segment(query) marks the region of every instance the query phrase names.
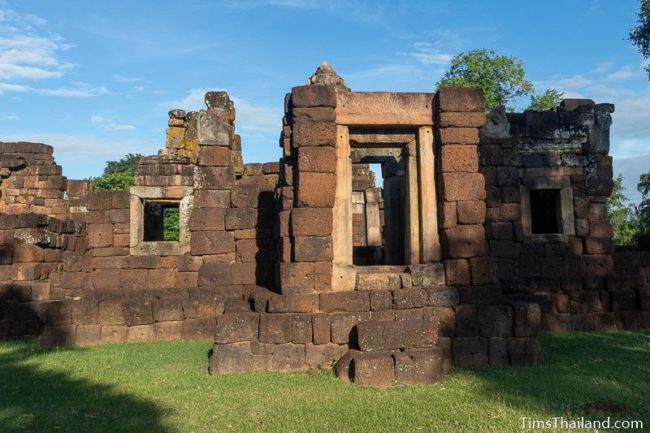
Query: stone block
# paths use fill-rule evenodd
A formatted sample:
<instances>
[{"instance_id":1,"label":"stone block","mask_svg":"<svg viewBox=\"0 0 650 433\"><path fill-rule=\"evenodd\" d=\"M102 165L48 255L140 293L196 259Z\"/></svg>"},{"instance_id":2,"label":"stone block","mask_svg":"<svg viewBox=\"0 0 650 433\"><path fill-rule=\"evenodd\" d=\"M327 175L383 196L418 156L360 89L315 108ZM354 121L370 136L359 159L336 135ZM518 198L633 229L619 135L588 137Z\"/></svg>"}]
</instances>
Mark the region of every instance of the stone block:
<instances>
[{"instance_id":1,"label":"stone block","mask_svg":"<svg viewBox=\"0 0 650 433\"><path fill-rule=\"evenodd\" d=\"M479 143L479 136L477 128L449 127L451 128L440 128L440 138L442 145L464 144L475 145Z\"/></svg>"},{"instance_id":2,"label":"stone block","mask_svg":"<svg viewBox=\"0 0 650 433\"><path fill-rule=\"evenodd\" d=\"M291 342L292 332L292 323L290 314L260 314L259 331L259 339L261 343L276 344L287 343Z\"/></svg>"},{"instance_id":3,"label":"stone block","mask_svg":"<svg viewBox=\"0 0 650 433\"><path fill-rule=\"evenodd\" d=\"M416 320L405 320L401 321L367 321L356 324L356 331L358 347L364 352L375 351L392 350L416 348L430 348L436 345L438 337L437 329L432 326L430 321Z\"/></svg>"},{"instance_id":4,"label":"stone block","mask_svg":"<svg viewBox=\"0 0 650 433\"><path fill-rule=\"evenodd\" d=\"M335 147L300 147L297 152L298 154L298 169L302 172L310 172L335 173L337 160Z\"/></svg>"},{"instance_id":5,"label":"stone block","mask_svg":"<svg viewBox=\"0 0 650 433\"><path fill-rule=\"evenodd\" d=\"M442 173L454 173L458 172L467 173L474 173L478 172L478 153L476 150L476 146L450 144L441 147L440 152L440 169Z\"/></svg>"},{"instance_id":6,"label":"stone block","mask_svg":"<svg viewBox=\"0 0 650 433\"><path fill-rule=\"evenodd\" d=\"M334 147L336 143L336 133L337 131L335 122L323 122L302 121L294 123L293 131L293 142L295 147L317 147L321 146Z\"/></svg>"},{"instance_id":7,"label":"stone block","mask_svg":"<svg viewBox=\"0 0 650 433\"><path fill-rule=\"evenodd\" d=\"M539 340L536 338L510 338L508 341L508 352L511 366L538 366L542 360L541 346Z\"/></svg>"},{"instance_id":8,"label":"stone block","mask_svg":"<svg viewBox=\"0 0 650 433\"><path fill-rule=\"evenodd\" d=\"M430 384L439 382L444 378L443 356L440 350L432 349L414 349L404 352L397 352L393 353L395 369L395 378L397 383L406 385L425 384Z\"/></svg>"},{"instance_id":9,"label":"stone block","mask_svg":"<svg viewBox=\"0 0 650 433\"><path fill-rule=\"evenodd\" d=\"M442 128L453 127L468 127L479 128L485 124L486 116L483 112L440 112L439 126Z\"/></svg>"},{"instance_id":10,"label":"stone block","mask_svg":"<svg viewBox=\"0 0 650 433\"><path fill-rule=\"evenodd\" d=\"M382 387L392 386L395 380L394 362L390 352L386 353L359 353L353 358L354 383L360 385Z\"/></svg>"},{"instance_id":11,"label":"stone block","mask_svg":"<svg viewBox=\"0 0 650 433\"><path fill-rule=\"evenodd\" d=\"M209 374L216 375L238 373L262 369L260 363L255 360L256 356L252 354L250 341L241 342L226 344L214 344L212 352L209 361Z\"/></svg>"},{"instance_id":12,"label":"stone block","mask_svg":"<svg viewBox=\"0 0 650 433\"><path fill-rule=\"evenodd\" d=\"M323 314L312 314L312 321L313 343L317 345L327 344L331 342L331 323L330 316L327 314L321 313Z\"/></svg>"},{"instance_id":13,"label":"stone block","mask_svg":"<svg viewBox=\"0 0 650 433\"><path fill-rule=\"evenodd\" d=\"M459 337L475 337L479 335L478 310L477 306L471 305L460 305L455 308L456 325L455 323L455 335Z\"/></svg>"},{"instance_id":14,"label":"stone block","mask_svg":"<svg viewBox=\"0 0 650 433\"><path fill-rule=\"evenodd\" d=\"M101 342L101 325L92 324L88 325L78 325L76 329L75 339L74 341L75 345L80 346L94 345Z\"/></svg>"},{"instance_id":15,"label":"stone block","mask_svg":"<svg viewBox=\"0 0 650 433\"><path fill-rule=\"evenodd\" d=\"M399 290L402 286L402 282L399 274L394 274L382 273L380 274L357 274L356 290L370 290L374 291L379 290Z\"/></svg>"},{"instance_id":16,"label":"stone block","mask_svg":"<svg viewBox=\"0 0 650 433\"><path fill-rule=\"evenodd\" d=\"M294 208L291 214L291 227L293 236L318 236L323 237L332 235L333 223L333 214L331 208Z\"/></svg>"},{"instance_id":17,"label":"stone block","mask_svg":"<svg viewBox=\"0 0 650 433\"><path fill-rule=\"evenodd\" d=\"M531 303L521 303L517 302L512 304L514 315L514 337L537 337L541 327L541 309L539 304Z\"/></svg>"},{"instance_id":18,"label":"stone block","mask_svg":"<svg viewBox=\"0 0 650 433\"><path fill-rule=\"evenodd\" d=\"M259 313L234 312L236 313L227 313L217 316L215 331L215 343L230 343L246 341L257 339L259 326Z\"/></svg>"},{"instance_id":19,"label":"stone block","mask_svg":"<svg viewBox=\"0 0 650 433\"><path fill-rule=\"evenodd\" d=\"M319 303L319 298L317 294L311 294L303 295L297 294L299 295L287 295L271 296L268 301L268 312L273 313L305 313L317 311Z\"/></svg>"},{"instance_id":20,"label":"stone block","mask_svg":"<svg viewBox=\"0 0 650 433\"><path fill-rule=\"evenodd\" d=\"M486 196L485 179L482 173L466 173L455 172L451 173L442 173L442 182L443 200L446 201L485 200Z\"/></svg>"},{"instance_id":21,"label":"stone block","mask_svg":"<svg viewBox=\"0 0 650 433\"><path fill-rule=\"evenodd\" d=\"M208 287L230 285L232 281L231 278L231 265L226 263L213 263L209 264L204 264L200 269L198 273L198 285L201 286Z\"/></svg>"},{"instance_id":22,"label":"stone block","mask_svg":"<svg viewBox=\"0 0 650 433\"><path fill-rule=\"evenodd\" d=\"M306 344L306 363L308 368L319 369L331 369L340 356L340 346L336 344L320 344L322 345Z\"/></svg>"},{"instance_id":23,"label":"stone block","mask_svg":"<svg viewBox=\"0 0 650 433\"><path fill-rule=\"evenodd\" d=\"M144 301L133 299L123 302L123 313L125 324L129 326L140 325L149 325L153 323L153 314L151 301Z\"/></svg>"},{"instance_id":24,"label":"stone block","mask_svg":"<svg viewBox=\"0 0 650 433\"><path fill-rule=\"evenodd\" d=\"M201 235L191 236L190 247L191 254L194 256L231 253L235 251L235 247L234 236L232 232L214 231L204 231L199 234Z\"/></svg>"},{"instance_id":25,"label":"stone block","mask_svg":"<svg viewBox=\"0 0 650 433\"><path fill-rule=\"evenodd\" d=\"M189 224L190 231L216 231L224 229L224 223L225 209L221 208L194 208L191 213Z\"/></svg>"},{"instance_id":26,"label":"stone block","mask_svg":"<svg viewBox=\"0 0 650 433\"><path fill-rule=\"evenodd\" d=\"M426 289L427 295L427 303L429 306L440 307L448 307L457 305L460 301L460 297L458 289L454 287L441 287L439 288L430 288Z\"/></svg>"},{"instance_id":27,"label":"stone block","mask_svg":"<svg viewBox=\"0 0 650 433\"><path fill-rule=\"evenodd\" d=\"M331 325L331 342L339 344L350 344L352 337L352 331L356 324L366 321L370 319L370 313L366 312L350 312L346 313L342 312L343 313L334 313L330 315Z\"/></svg>"},{"instance_id":28,"label":"stone block","mask_svg":"<svg viewBox=\"0 0 650 433\"><path fill-rule=\"evenodd\" d=\"M619 330L617 320L616 313L610 312L600 312L594 314L594 329L596 332L603 333L616 332Z\"/></svg>"},{"instance_id":29,"label":"stone block","mask_svg":"<svg viewBox=\"0 0 650 433\"><path fill-rule=\"evenodd\" d=\"M470 282L470 275L469 262L465 259L455 259L451 260L445 260L444 263L446 283L450 285L468 285Z\"/></svg>"},{"instance_id":30,"label":"stone block","mask_svg":"<svg viewBox=\"0 0 650 433\"><path fill-rule=\"evenodd\" d=\"M636 292L631 289L618 289L616 290L610 290L612 301L612 311L629 311L638 309L636 297Z\"/></svg>"},{"instance_id":31,"label":"stone block","mask_svg":"<svg viewBox=\"0 0 650 433\"><path fill-rule=\"evenodd\" d=\"M195 169L194 180L194 185L197 190L203 189L214 190L226 190L231 189L234 178L234 174L231 167L222 167L200 166Z\"/></svg>"},{"instance_id":32,"label":"stone block","mask_svg":"<svg viewBox=\"0 0 650 433\"><path fill-rule=\"evenodd\" d=\"M99 323L103 325L126 325L123 308L121 303L114 301L101 301L98 306L99 310Z\"/></svg>"},{"instance_id":33,"label":"stone block","mask_svg":"<svg viewBox=\"0 0 650 433\"><path fill-rule=\"evenodd\" d=\"M428 264L420 264L408 266L411 274L412 285L416 287L427 287L444 286L446 283L444 265L440 263L432 263Z\"/></svg>"},{"instance_id":34,"label":"stone block","mask_svg":"<svg viewBox=\"0 0 650 433\"><path fill-rule=\"evenodd\" d=\"M44 326L39 337L40 344L44 347L65 347L74 344L75 339L76 327L75 325L61 325L57 326Z\"/></svg>"},{"instance_id":35,"label":"stone block","mask_svg":"<svg viewBox=\"0 0 650 433\"><path fill-rule=\"evenodd\" d=\"M613 261L611 255L584 255L580 257L581 274L584 276L597 277L601 277L599 278L610 276L613 272Z\"/></svg>"},{"instance_id":36,"label":"stone block","mask_svg":"<svg viewBox=\"0 0 650 433\"><path fill-rule=\"evenodd\" d=\"M126 342L128 335L128 327L124 325L109 325L101 327L100 336L102 343L115 343Z\"/></svg>"},{"instance_id":37,"label":"stone block","mask_svg":"<svg viewBox=\"0 0 650 433\"><path fill-rule=\"evenodd\" d=\"M324 293L320 294L320 310L324 312L365 312L370 310L369 293L365 292L333 292L331 293Z\"/></svg>"},{"instance_id":38,"label":"stone block","mask_svg":"<svg viewBox=\"0 0 650 433\"><path fill-rule=\"evenodd\" d=\"M304 262L300 263L280 263L280 270L281 288L282 294L291 294L312 293L315 286L315 276L314 263L308 262Z\"/></svg>"},{"instance_id":39,"label":"stone block","mask_svg":"<svg viewBox=\"0 0 650 433\"><path fill-rule=\"evenodd\" d=\"M291 103L294 108L303 107L335 107L337 101L335 87L327 85L308 85L306 86L299 86L292 88L291 97Z\"/></svg>"},{"instance_id":40,"label":"stone block","mask_svg":"<svg viewBox=\"0 0 650 433\"><path fill-rule=\"evenodd\" d=\"M333 107L294 107L292 114L294 119L302 120L306 119L319 122L334 122L336 119L336 113Z\"/></svg>"},{"instance_id":41,"label":"stone block","mask_svg":"<svg viewBox=\"0 0 650 433\"><path fill-rule=\"evenodd\" d=\"M156 335L154 326L150 324L145 325L141 325L129 326L128 329L127 341L131 343L148 342L156 340Z\"/></svg>"},{"instance_id":42,"label":"stone block","mask_svg":"<svg viewBox=\"0 0 650 433\"><path fill-rule=\"evenodd\" d=\"M443 230L443 251L446 250L446 255L450 258L468 258L478 256L485 256L487 253L487 245L485 239L485 232L482 225L461 225Z\"/></svg>"},{"instance_id":43,"label":"stone block","mask_svg":"<svg viewBox=\"0 0 650 433\"><path fill-rule=\"evenodd\" d=\"M255 228L257 226L258 218L258 213L256 209L248 208L233 208L229 209L226 209L225 218L225 226L226 230L238 230Z\"/></svg>"},{"instance_id":44,"label":"stone block","mask_svg":"<svg viewBox=\"0 0 650 433\"><path fill-rule=\"evenodd\" d=\"M164 322L158 322L153 324L156 336L156 340L163 341L175 341L180 340L182 335L182 331L183 321L168 321Z\"/></svg>"},{"instance_id":45,"label":"stone block","mask_svg":"<svg viewBox=\"0 0 650 433\"><path fill-rule=\"evenodd\" d=\"M513 311L511 305L485 305L479 307L479 325L480 335L486 337L498 337L505 338L513 336Z\"/></svg>"},{"instance_id":46,"label":"stone block","mask_svg":"<svg viewBox=\"0 0 650 433\"><path fill-rule=\"evenodd\" d=\"M469 259L471 273L472 285L480 286L481 285L493 284L497 282L497 269L496 264L492 257L486 256L482 257L474 257Z\"/></svg>"},{"instance_id":47,"label":"stone block","mask_svg":"<svg viewBox=\"0 0 650 433\"><path fill-rule=\"evenodd\" d=\"M306 350L304 344L294 344L289 343L276 346L271 358L271 369L279 371L299 371L304 370L306 358Z\"/></svg>"},{"instance_id":48,"label":"stone block","mask_svg":"<svg viewBox=\"0 0 650 433\"><path fill-rule=\"evenodd\" d=\"M457 211L458 213L457 220L459 224L481 224L485 221L486 208L485 201L481 200L479 201L459 201L457 204Z\"/></svg>"},{"instance_id":49,"label":"stone block","mask_svg":"<svg viewBox=\"0 0 650 433\"><path fill-rule=\"evenodd\" d=\"M461 338L457 337L452 340L452 349L454 364L455 366L467 368L477 368L489 366L488 349L488 339L484 337L477 337Z\"/></svg>"},{"instance_id":50,"label":"stone block","mask_svg":"<svg viewBox=\"0 0 650 433\"><path fill-rule=\"evenodd\" d=\"M229 165L231 160L230 155L230 150L228 147L214 146L201 146L199 153L199 165L204 166L212 166L225 167Z\"/></svg>"},{"instance_id":51,"label":"stone block","mask_svg":"<svg viewBox=\"0 0 650 433\"><path fill-rule=\"evenodd\" d=\"M427 305L427 293L425 290L417 288L411 288L409 289L405 289L393 291L393 304L396 309L410 309L423 307Z\"/></svg>"},{"instance_id":52,"label":"stone block","mask_svg":"<svg viewBox=\"0 0 650 433\"><path fill-rule=\"evenodd\" d=\"M179 299L155 299L153 302L153 318L155 322L174 321L180 321L184 319L182 304Z\"/></svg>"},{"instance_id":53,"label":"stone block","mask_svg":"<svg viewBox=\"0 0 650 433\"><path fill-rule=\"evenodd\" d=\"M331 237L299 236L294 237L294 259L298 262L320 262L331 261L333 257L332 241Z\"/></svg>"},{"instance_id":54,"label":"stone block","mask_svg":"<svg viewBox=\"0 0 650 433\"><path fill-rule=\"evenodd\" d=\"M437 99L440 111L443 112L484 112L484 98L481 90L477 88L440 87L437 92Z\"/></svg>"},{"instance_id":55,"label":"stone block","mask_svg":"<svg viewBox=\"0 0 650 433\"><path fill-rule=\"evenodd\" d=\"M505 367L509 365L508 351L507 346L507 338L493 337L488 339L488 349L489 367Z\"/></svg>"},{"instance_id":56,"label":"stone block","mask_svg":"<svg viewBox=\"0 0 650 433\"><path fill-rule=\"evenodd\" d=\"M392 291L385 290L387 291L375 291L370 293L370 305L371 311L380 311L389 310L393 308L393 295Z\"/></svg>"},{"instance_id":57,"label":"stone block","mask_svg":"<svg viewBox=\"0 0 650 433\"><path fill-rule=\"evenodd\" d=\"M336 176L331 173L300 172L298 180L297 201L298 207L309 207L322 208L327 207L331 208L334 204L336 185Z\"/></svg>"},{"instance_id":58,"label":"stone block","mask_svg":"<svg viewBox=\"0 0 650 433\"><path fill-rule=\"evenodd\" d=\"M213 207L224 208L230 207L231 195L231 191L227 190L194 190L194 208L201 208L205 207L209 208Z\"/></svg>"},{"instance_id":59,"label":"stone block","mask_svg":"<svg viewBox=\"0 0 650 433\"><path fill-rule=\"evenodd\" d=\"M103 224L88 224L88 244L89 248L96 248L109 247L113 245L113 224L107 223Z\"/></svg>"}]
</instances>

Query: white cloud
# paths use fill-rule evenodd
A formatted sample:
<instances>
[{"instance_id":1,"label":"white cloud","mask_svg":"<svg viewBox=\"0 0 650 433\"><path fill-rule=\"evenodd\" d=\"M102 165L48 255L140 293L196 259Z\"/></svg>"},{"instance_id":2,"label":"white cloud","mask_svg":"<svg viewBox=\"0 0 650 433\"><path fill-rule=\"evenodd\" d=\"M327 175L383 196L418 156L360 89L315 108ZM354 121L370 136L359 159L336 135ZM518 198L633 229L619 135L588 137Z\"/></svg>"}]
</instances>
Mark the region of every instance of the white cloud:
<instances>
[{"instance_id":1,"label":"white cloud","mask_svg":"<svg viewBox=\"0 0 650 433\"><path fill-rule=\"evenodd\" d=\"M413 51L403 52L398 54L409 56L414 58L425 65L432 65L445 66L449 64L453 56L451 54L442 52L437 48L433 47L431 44L424 42L415 42Z\"/></svg>"},{"instance_id":2,"label":"white cloud","mask_svg":"<svg viewBox=\"0 0 650 433\"><path fill-rule=\"evenodd\" d=\"M624 66L624 67L618 70L608 74L605 78L607 80L625 80L639 75L639 71L634 70L628 66Z\"/></svg>"},{"instance_id":3,"label":"white cloud","mask_svg":"<svg viewBox=\"0 0 650 433\"><path fill-rule=\"evenodd\" d=\"M81 87L73 88L68 87L56 88L32 88L31 91L38 94L48 96L54 96L70 98L85 98L109 94L110 92L107 88L101 86L97 87L85 88Z\"/></svg>"},{"instance_id":4,"label":"white cloud","mask_svg":"<svg viewBox=\"0 0 650 433\"><path fill-rule=\"evenodd\" d=\"M594 68L594 72L597 73L602 73L607 72L614 68L614 63L610 61L606 62L604 62L599 64Z\"/></svg>"},{"instance_id":5,"label":"white cloud","mask_svg":"<svg viewBox=\"0 0 650 433\"><path fill-rule=\"evenodd\" d=\"M15 121L20 120L20 117L15 115L9 114L0 114L0 120L9 121Z\"/></svg>"},{"instance_id":6,"label":"white cloud","mask_svg":"<svg viewBox=\"0 0 650 433\"><path fill-rule=\"evenodd\" d=\"M37 28L45 25L46 21L32 15L22 15L10 10L2 10L0 14L0 79L5 80L21 79L38 80L61 77L66 71L73 67L72 64L58 58L60 52L69 49L72 45L65 42L59 35L46 33Z\"/></svg>"},{"instance_id":7,"label":"white cloud","mask_svg":"<svg viewBox=\"0 0 650 433\"><path fill-rule=\"evenodd\" d=\"M104 129L116 131L135 130L136 128L135 126L128 124L122 124L118 123L111 119L104 118L103 116L95 115L91 116L91 123L95 124Z\"/></svg>"},{"instance_id":8,"label":"white cloud","mask_svg":"<svg viewBox=\"0 0 650 433\"><path fill-rule=\"evenodd\" d=\"M4 93L5 92L25 92L30 90L27 86L15 84L7 83L0 83L0 95Z\"/></svg>"},{"instance_id":9,"label":"white cloud","mask_svg":"<svg viewBox=\"0 0 650 433\"><path fill-rule=\"evenodd\" d=\"M124 83L136 83L144 81L144 79L139 77L132 77L124 76L120 74L116 74L112 76L112 79L117 82Z\"/></svg>"}]
</instances>

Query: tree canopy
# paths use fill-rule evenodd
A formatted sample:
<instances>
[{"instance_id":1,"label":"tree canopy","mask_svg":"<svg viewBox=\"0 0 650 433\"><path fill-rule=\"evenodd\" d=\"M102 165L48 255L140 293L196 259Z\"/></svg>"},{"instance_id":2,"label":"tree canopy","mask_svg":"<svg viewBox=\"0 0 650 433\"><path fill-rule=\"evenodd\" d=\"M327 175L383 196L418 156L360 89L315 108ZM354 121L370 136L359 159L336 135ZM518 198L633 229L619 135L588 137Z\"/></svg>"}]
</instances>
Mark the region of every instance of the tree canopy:
<instances>
[{"instance_id":1,"label":"tree canopy","mask_svg":"<svg viewBox=\"0 0 650 433\"><path fill-rule=\"evenodd\" d=\"M534 90L533 84L525 78L525 74L523 62L511 56L499 55L493 50L483 49L477 49L460 53L452 58L450 68L436 85L439 87L444 86L467 87L477 87L483 90L487 111L504 104L510 112L514 109L507 105L515 98L532 94Z\"/></svg>"},{"instance_id":2,"label":"tree canopy","mask_svg":"<svg viewBox=\"0 0 650 433\"><path fill-rule=\"evenodd\" d=\"M137 173L139 161L144 155L129 153L117 161L107 161L106 166L101 176L90 179L95 183L96 190L128 190L133 184L133 180Z\"/></svg>"},{"instance_id":3,"label":"tree canopy","mask_svg":"<svg viewBox=\"0 0 650 433\"><path fill-rule=\"evenodd\" d=\"M629 38L637 47L644 58L646 59L650 57L650 0L641 0L639 12L637 14L637 26L629 32ZM650 65L644 67L650 76Z\"/></svg>"},{"instance_id":4,"label":"tree canopy","mask_svg":"<svg viewBox=\"0 0 650 433\"><path fill-rule=\"evenodd\" d=\"M557 107L563 98L564 93L559 91L555 89L548 89L543 92L531 95L530 104L527 108L527 110L534 110L543 111L552 109Z\"/></svg>"}]
</instances>

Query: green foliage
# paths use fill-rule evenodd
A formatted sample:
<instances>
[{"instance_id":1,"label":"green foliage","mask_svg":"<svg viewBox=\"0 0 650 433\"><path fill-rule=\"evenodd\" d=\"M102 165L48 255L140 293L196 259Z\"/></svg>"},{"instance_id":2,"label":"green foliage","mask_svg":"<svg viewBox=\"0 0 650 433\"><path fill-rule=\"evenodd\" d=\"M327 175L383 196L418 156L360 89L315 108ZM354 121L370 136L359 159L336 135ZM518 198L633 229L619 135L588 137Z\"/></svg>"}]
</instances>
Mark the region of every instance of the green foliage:
<instances>
[{"instance_id":1,"label":"green foliage","mask_svg":"<svg viewBox=\"0 0 650 433\"><path fill-rule=\"evenodd\" d=\"M116 161L107 161L106 166L101 176L89 179L95 182L96 189L101 191L104 190L128 190L133 184L133 180L137 173L139 162L143 155L129 153L122 158Z\"/></svg>"},{"instance_id":2,"label":"green foliage","mask_svg":"<svg viewBox=\"0 0 650 433\"><path fill-rule=\"evenodd\" d=\"M167 207L163 209L164 241L179 241L179 207Z\"/></svg>"},{"instance_id":3,"label":"green foliage","mask_svg":"<svg viewBox=\"0 0 650 433\"><path fill-rule=\"evenodd\" d=\"M564 93L559 91L555 89L548 89L543 92L531 95L530 104L527 109L528 110L546 111L557 107L560 103L563 98Z\"/></svg>"},{"instance_id":4,"label":"green foliage","mask_svg":"<svg viewBox=\"0 0 650 433\"><path fill-rule=\"evenodd\" d=\"M638 227L638 231L640 235L650 234L650 171L640 175L640 180L637 186L638 191L642 194L642 199L637 209Z\"/></svg>"},{"instance_id":5,"label":"green foliage","mask_svg":"<svg viewBox=\"0 0 650 433\"><path fill-rule=\"evenodd\" d=\"M531 94L534 89L533 84L525 78L523 62L511 56L497 55L494 50L476 49L456 55L451 61L451 66L436 86L467 87L477 87L483 90L487 111L501 105L506 105L515 98ZM508 107L508 111L512 111L513 107Z\"/></svg>"},{"instance_id":6,"label":"green foliage","mask_svg":"<svg viewBox=\"0 0 650 433\"><path fill-rule=\"evenodd\" d=\"M637 14L637 26L629 32L629 38L637 47L642 55L646 59L650 57L650 0L641 0L639 12ZM650 77L650 65L645 67Z\"/></svg>"},{"instance_id":7,"label":"green foliage","mask_svg":"<svg viewBox=\"0 0 650 433\"><path fill-rule=\"evenodd\" d=\"M612 226L614 233L614 240L617 245L631 245L635 243L638 230L638 226L634 209L626 204L628 198L624 195L622 183L623 178L621 174L615 179L613 189L607 203L609 221Z\"/></svg>"}]
</instances>

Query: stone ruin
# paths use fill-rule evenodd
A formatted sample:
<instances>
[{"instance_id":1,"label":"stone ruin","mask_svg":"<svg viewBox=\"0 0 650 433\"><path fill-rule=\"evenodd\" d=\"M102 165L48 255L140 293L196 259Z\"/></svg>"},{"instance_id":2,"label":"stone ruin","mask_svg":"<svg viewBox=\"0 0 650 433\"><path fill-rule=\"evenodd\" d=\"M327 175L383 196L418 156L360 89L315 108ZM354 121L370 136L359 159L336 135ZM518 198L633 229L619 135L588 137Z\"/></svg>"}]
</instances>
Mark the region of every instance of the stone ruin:
<instances>
[{"instance_id":1,"label":"stone ruin","mask_svg":"<svg viewBox=\"0 0 650 433\"><path fill-rule=\"evenodd\" d=\"M339 378L368 386L439 382L451 367L534 366L542 361L538 332L635 330L650 327L650 252L615 251L605 203L612 188L612 159L608 155L612 105L572 99L551 110L508 113L499 108L486 116L482 94L478 89L442 88L433 93L353 92L328 64L322 64L304 86L294 87L285 99L280 163L244 164L235 124L235 107L226 92L207 92L205 111L170 110L165 150L142 159L131 191L95 192L92 182L65 179L47 144L0 142L0 339L39 336L44 346L209 338L215 342L208 365L211 374L271 370L294 371L334 367ZM170 224L176 229L172 237L166 233Z\"/></svg>"}]
</instances>

